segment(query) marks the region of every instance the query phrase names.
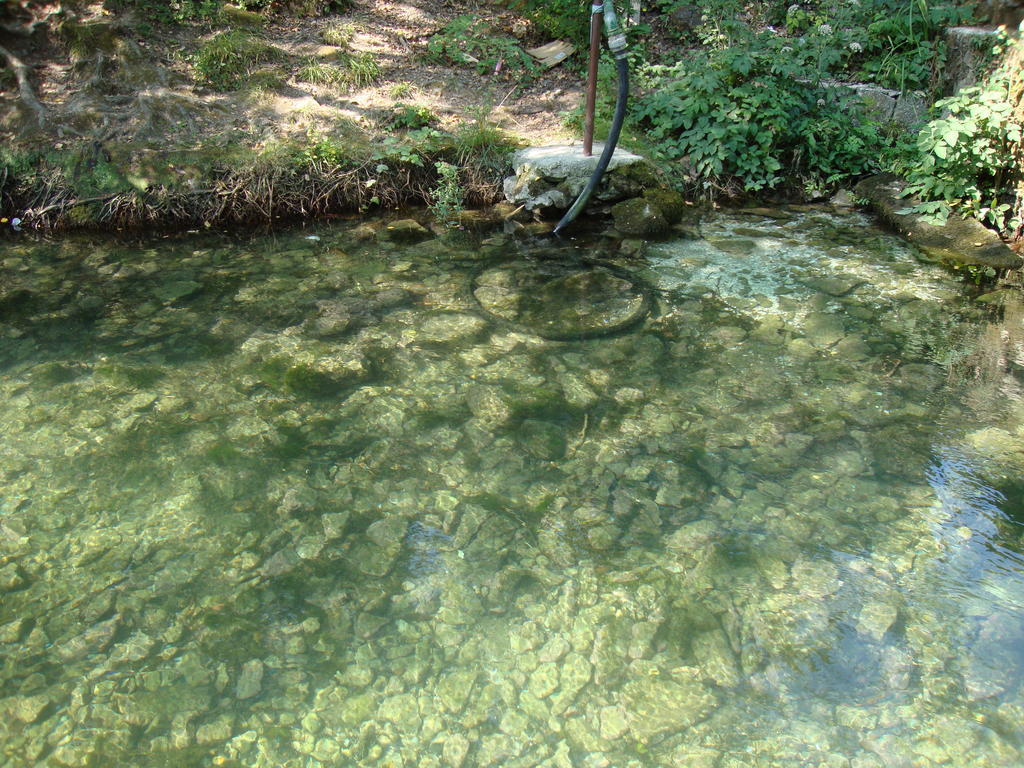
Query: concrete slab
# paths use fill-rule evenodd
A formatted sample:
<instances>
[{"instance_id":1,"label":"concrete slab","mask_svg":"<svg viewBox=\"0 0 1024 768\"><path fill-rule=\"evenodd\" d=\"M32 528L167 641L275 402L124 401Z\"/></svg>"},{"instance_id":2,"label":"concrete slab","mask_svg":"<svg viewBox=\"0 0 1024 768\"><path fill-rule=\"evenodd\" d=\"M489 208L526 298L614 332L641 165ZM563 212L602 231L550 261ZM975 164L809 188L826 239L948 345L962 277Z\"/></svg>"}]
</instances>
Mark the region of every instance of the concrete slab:
<instances>
[{"instance_id":1,"label":"concrete slab","mask_svg":"<svg viewBox=\"0 0 1024 768\"><path fill-rule=\"evenodd\" d=\"M593 173L604 147L604 142L594 142L593 155L589 157L583 155L582 143L557 145L525 148L513 154L512 161L514 171L518 176L521 169L529 166L542 178L553 180L562 180L579 177L589 177ZM607 169L611 171L623 166L642 162L644 158L617 146Z\"/></svg>"}]
</instances>

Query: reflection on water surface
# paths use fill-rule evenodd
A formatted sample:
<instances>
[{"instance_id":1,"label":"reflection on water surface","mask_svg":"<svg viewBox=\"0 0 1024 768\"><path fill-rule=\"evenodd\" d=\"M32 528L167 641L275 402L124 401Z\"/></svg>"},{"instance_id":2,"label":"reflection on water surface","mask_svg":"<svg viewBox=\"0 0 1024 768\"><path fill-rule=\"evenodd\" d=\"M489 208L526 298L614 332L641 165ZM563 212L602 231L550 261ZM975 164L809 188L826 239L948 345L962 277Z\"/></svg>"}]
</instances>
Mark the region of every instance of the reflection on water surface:
<instances>
[{"instance_id":1,"label":"reflection on water surface","mask_svg":"<svg viewBox=\"0 0 1024 768\"><path fill-rule=\"evenodd\" d=\"M857 216L805 211L768 216L722 215L703 223L703 237L653 245L642 259L619 260L595 243L431 240L408 246L354 240L347 226L247 240L181 238L129 246L106 241L12 242L0 263L0 642L0 766L273 766L1017 766L1024 763L1024 544L1020 495L1024 453L1024 336L1018 304L991 311L962 299L960 285Z\"/></svg>"}]
</instances>

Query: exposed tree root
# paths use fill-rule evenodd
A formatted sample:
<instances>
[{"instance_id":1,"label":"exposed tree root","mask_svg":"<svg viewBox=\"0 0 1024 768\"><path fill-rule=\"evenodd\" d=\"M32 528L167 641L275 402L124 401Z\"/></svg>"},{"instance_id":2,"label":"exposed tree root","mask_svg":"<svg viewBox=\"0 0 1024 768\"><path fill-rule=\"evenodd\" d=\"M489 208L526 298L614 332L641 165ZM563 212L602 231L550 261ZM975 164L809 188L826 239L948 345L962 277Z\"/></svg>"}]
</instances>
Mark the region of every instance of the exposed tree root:
<instances>
[{"instance_id":1,"label":"exposed tree root","mask_svg":"<svg viewBox=\"0 0 1024 768\"><path fill-rule=\"evenodd\" d=\"M18 84L21 101L35 114L39 129L46 126L46 113L45 109L35 96L29 78L29 68L15 55L5 47L0 46L0 55L4 56L15 75Z\"/></svg>"},{"instance_id":2,"label":"exposed tree root","mask_svg":"<svg viewBox=\"0 0 1024 768\"><path fill-rule=\"evenodd\" d=\"M104 195L80 197L58 171L37 180L28 198L11 208L21 210L25 225L33 228L104 227L135 229L142 227L201 226L205 224L232 225L270 224L277 221L364 210L370 207L394 208L428 203L437 177L425 167L411 166L393 168L385 177L377 173L373 164L347 168L315 163L302 169L258 163L253 166L223 171L200 188L155 186L145 191L131 189ZM480 206L498 200L500 179L487 177L481 170L467 172L467 205Z\"/></svg>"}]
</instances>

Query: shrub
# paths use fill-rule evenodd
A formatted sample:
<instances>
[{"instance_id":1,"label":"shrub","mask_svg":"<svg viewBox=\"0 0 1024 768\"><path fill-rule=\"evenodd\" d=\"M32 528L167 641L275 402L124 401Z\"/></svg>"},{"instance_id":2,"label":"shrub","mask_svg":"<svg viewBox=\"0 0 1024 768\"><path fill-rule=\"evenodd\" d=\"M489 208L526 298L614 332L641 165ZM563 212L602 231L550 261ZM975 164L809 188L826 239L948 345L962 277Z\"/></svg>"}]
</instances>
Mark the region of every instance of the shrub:
<instances>
[{"instance_id":1,"label":"shrub","mask_svg":"<svg viewBox=\"0 0 1024 768\"><path fill-rule=\"evenodd\" d=\"M296 73L296 77L299 81L319 85L343 87L362 87L372 84L380 75L380 69L372 53L359 53L357 54L347 54L336 63L328 63L312 58L308 59Z\"/></svg>"},{"instance_id":2,"label":"shrub","mask_svg":"<svg viewBox=\"0 0 1024 768\"><path fill-rule=\"evenodd\" d=\"M519 0L511 4L547 36L557 39L565 39L578 47L585 46L589 36L589 18L588 7L590 3L585 0Z\"/></svg>"},{"instance_id":3,"label":"shrub","mask_svg":"<svg viewBox=\"0 0 1024 768\"><path fill-rule=\"evenodd\" d=\"M435 167L438 173L438 183L430 192L430 199L429 208L437 221L447 228L452 228L458 225L459 215L464 211L465 191L459 180L459 167L443 161L436 161Z\"/></svg>"},{"instance_id":4,"label":"shrub","mask_svg":"<svg viewBox=\"0 0 1024 768\"><path fill-rule=\"evenodd\" d=\"M750 192L774 188L783 180L800 181L818 188L874 169L882 146L876 130L862 119L857 103L838 88L820 86L818 72L804 62L790 58L760 36L746 45L694 53L671 67L650 67L646 77L646 92L637 103L634 114L649 125L652 140L669 159L686 160L694 175L708 187L726 184Z\"/></svg>"},{"instance_id":5,"label":"shrub","mask_svg":"<svg viewBox=\"0 0 1024 768\"><path fill-rule=\"evenodd\" d=\"M414 88L412 84L406 81L395 83L389 87L389 94L391 98L398 99L406 98L412 95Z\"/></svg>"},{"instance_id":6,"label":"shrub","mask_svg":"<svg viewBox=\"0 0 1024 768\"><path fill-rule=\"evenodd\" d=\"M199 75L200 81L218 90L231 90L240 87L248 76L257 70L261 64L282 60L285 56L283 51L260 40L243 30L233 30L220 33L200 47L194 58L194 65Z\"/></svg>"},{"instance_id":7,"label":"shrub","mask_svg":"<svg viewBox=\"0 0 1024 768\"><path fill-rule=\"evenodd\" d=\"M154 22L168 24L178 24L194 20L207 21L214 19L219 15L222 3L218 0L106 0L103 7L115 12L133 9L137 10L141 18Z\"/></svg>"},{"instance_id":8,"label":"shrub","mask_svg":"<svg viewBox=\"0 0 1024 768\"><path fill-rule=\"evenodd\" d=\"M863 28L863 58L859 74L862 79L900 90L927 89L936 70L943 65L946 53L941 34L945 27L968 23L971 19L970 6L924 0L874 0L862 6L849 5L846 12L852 14L848 23Z\"/></svg>"},{"instance_id":9,"label":"shrub","mask_svg":"<svg viewBox=\"0 0 1024 768\"><path fill-rule=\"evenodd\" d=\"M1022 77L1024 73L1024 41L1018 40L1007 48L1003 62L981 85L963 89L954 96L937 102L933 108L941 115L924 126L917 138L916 155L911 156L903 169L909 181L906 193L917 195L925 201L917 209L942 222L954 211L973 217L1006 234L1019 235L1024 222L1024 169L1024 107Z\"/></svg>"}]
</instances>

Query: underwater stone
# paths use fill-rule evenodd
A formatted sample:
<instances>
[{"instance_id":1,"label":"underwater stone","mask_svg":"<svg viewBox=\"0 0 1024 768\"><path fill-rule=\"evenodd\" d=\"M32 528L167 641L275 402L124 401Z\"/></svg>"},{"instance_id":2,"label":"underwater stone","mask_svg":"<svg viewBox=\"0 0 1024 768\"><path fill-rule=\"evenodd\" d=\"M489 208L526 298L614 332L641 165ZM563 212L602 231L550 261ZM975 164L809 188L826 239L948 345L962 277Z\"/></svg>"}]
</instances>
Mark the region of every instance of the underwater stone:
<instances>
[{"instance_id":1,"label":"underwater stone","mask_svg":"<svg viewBox=\"0 0 1024 768\"><path fill-rule=\"evenodd\" d=\"M244 699L251 698L259 694L262 689L262 681L264 674L264 665L262 661L258 659L253 659L243 664L236 685L235 694L237 699Z\"/></svg>"},{"instance_id":2,"label":"underwater stone","mask_svg":"<svg viewBox=\"0 0 1024 768\"><path fill-rule=\"evenodd\" d=\"M895 621L898 614L898 607L892 603L881 601L873 601L865 604L860 611L857 624L857 631L871 638L877 642L881 641L885 634Z\"/></svg>"},{"instance_id":3,"label":"underwater stone","mask_svg":"<svg viewBox=\"0 0 1024 768\"><path fill-rule=\"evenodd\" d=\"M414 219L403 219L390 222L377 232L378 238L405 244L415 243L431 237L431 232Z\"/></svg>"},{"instance_id":4,"label":"underwater stone","mask_svg":"<svg viewBox=\"0 0 1024 768\"><path fill-rule=\"evenodd\" d=\"M0 568L0 592L9 592L17 590L21 588L25 585L25 579L16 563L10 562Z\"/></svg>"},{"instance_id":5,"label":"underwater stone","mask_svg":"<svg viewBox=\"0 0 1024 768\"><path fill-rule=\"evenodd\" d=\"M963 441L980 456L988 457L989 466L982 465L982 469L991 472L994 468L999 474L1013 475L1024 471L1024 436L1015 436L1006 430L995 427L989 427L968 433Z\"/></svg>"},{"instance_id":6,"label":"underwater stone","mask_svg":"<svg viewBox=\"0 0 1024 768\"><path fill-rule=\"evenodd\" d=\"M630 730L634 738L643 743L667 733L676 733L691 726L710 712L718 702L713 690L695 679L666 680L654 678L646 680L631 680L624 685L620 694L620 698L626 710Z\"/></svg>"},{"instance_id":7,"label":"underwater stone","mask_svg":"<svg viewBox=\"0 0 1024 768\"><path fill-rule=\"evenodd\" d=\"M825 347L830 347L845 336L845 327L840 317L828 313L816 312L807 316L804 325L804 330L807 340L815 346L820 348Z\"/></svg>"},{"instance_id":8,"label":"underwater stone","mask_svg":"<svg viewBox=\"0 0 1024 768\"><path fill-rule=\"evenodd\" d=\"M817 599L825 597L832 594L839 589L842 583L838 576L838 569L833 563L809 559L801 556L793 565L791 574L794 583L801 595Z\"/></svg>"},{"instance_id":9,"label":"underwater stone","mask_svg":"<svg viewBox=\"0 0 1024 768\"><path fill-rule=\"evenodd\" d=\"M483 428L493 431L507 425L512 417L512 408L507 397L499 387L481 384L472 386L467 390L466 397L467 404L475 419Z\"/></svg>"},{"instance_id":10,"label":"underwater stone","mask_svg":"<svg viewBox=\"0 0 1024 768\"><path fill-rule=\"evenodd\" d=\"M668 537L665 544L669 550L680 553L693 554L704 550L713 545L720 536L719 526L712 519L705 519L683 525Z\"/></svg>"},{"instance_id":11,"label":"underwater stone","mask_svg":"<svg viewBox=\"0 0 1024 768\"><path fill-rule=\"evenodd\" d=\"M9 715L20 722L27 724L34 723L49 705L51 700L45 695L39 694L28 696L18 696L3 702L2 707Z\"/></svg>"},{"instance_id":12,"label":"underwater stone","mask_svg":"<svg viewBox=\"0 0 1024 768\"><path fill-rule=\"evenodd\" d=\"M442 756L446 764L452 768L461 768L469 751L470 743L468 739L463 735L459 733L451 733L445 737L442 749Z\"/></svg>"},{"instance_id":13,"label":"underwater stone","mask_svg":"<svg viewBox=\"0 0 1024 768\"><path fill-rule=\"evenodd\" d=\"M557 689L559 682L559 675L558 666L552 662L547 662L539 665L530 676L528 684L529 691L539 699L544 699Z\"/></svg>"},{"instance_id":14,"label":"underwater stone","mask_svg":"<svg viewBox=\"0 0 1024 768\"><path fill-rule=\"evenodd\" d=\"M600 720L600 736L609 741L613 741L619 738L629 730L629 726L626 713L621 706L606 706L601 708L599 716Z\"/></svg>"},{"instance_id":15,"label":"underwater stone","mask_svg":"<svg viewBox=\"0 0 1024 768\"><path fill-rule=\"evenodd\" d=\"M537 458L548 461L556 461L564 458L567 448L566 439L562 428L552 423L538 420L528 419L522 423L516 436L520 444L528 453Z\"/></svg>"},{"instance_id":16,"label":"underwater stone","mask_svg":"<svg viewBox=\"0 0 1024 768\"><path fill-rule=\"evenodd\" d=\"M226 741L231 738L233 727L233 722L230 715L225 714L220 716L211 722L203 724L196 729L196 744L204 744Z\"/></svg>"},{"instance_id":17,"label":"underwater stone","mask_svg":"<svg viewBox=\"0 0 1024 768\"><path fill-rule=\"evenodd\" d=\"M315 559L323 549L326 543L323 537L315 535L309 535L301 538L295 545L295 551L299 558L306 560L311 559Z\"/></svg>"},{"instance_id":18,"label":"underwater stone","mask_svg":"<svg viewBox=\"0 0 1024 768\"><path fill-rule=\"evenodd\" d=\"M740 676L735 656L727 638L723 630L715 629L700 634L692 640L692 646L696 660L708 678L720 686L729 688L737 686L740 682Z\"/></svg>"},{"instance_id":19,"label":"underwater stone","mask_svg":"<svg viewBox=\"0 0 1024 768\"><path fill-rule=\"evenodd\" d=\"M565 372L558 377L558 383L562 388L567 404L571 407L580 410L589 410L600 398L587 383L579 376L570 372Z\"/></svg>"},{"instance_id":20,"label":"underwater stone","mask_svg":"<svg viewBox=\"0 0 1024 768\"><path fill-rule=\"evenodd\" d=\"M841 297L848 294L858 287L865 284L865 281L860 279L840 277L821 277L808 280L804 284L813 289L828 294L835 297Z\"/></svg>"},{"instance_id":21,"label":"underwater stone","mask_svg":"<svg viewBox=\"0 0 1024 768\"><path fill-rule=\"evenodd\" d=\"M117 614L109 619L93 626L56 648L56 653L59 659L65 662L70 662L91 653L105 650L110 644L122 621L121 615Z\"/></svg>"},{"instance_id":22,"label":"underwater stone","mask_svg":"<svg viewBox=\"0 0 1024 768\"><path fill-rule=\"evenodd\" d=\"M524 713L513 709L509 709L504 713L499 724L500 730L510 736L520 736L526 734L529 726L529 720Z\"/></svg>"},{"instance_id":23,"label":"underwater stone","mask_svg":"<svg viewBox=\"0 0 1024 768\"><path fill-rule=\"evenodd\" d=\"M279 576L293 570L301 560L293 547L289 545L275 553L266 559L260 568L260 572L265 576L272 577Z\"/></svg>"},{"instance_id":24,"label":"underwater stone","mask_svg":"<svg viewBox=\"0 0 1024 768\"><path fill-rule=\"evenodd\" d=\"M666 234L670 229L670 225L658 206L643 198L634 198L614 205L611 211L616 230L622 235L628 237L650 237Z\"/></svg>"},{"instance_id":25,"label":"underwater stone","mask_svg":"<svg viewBox=\"0 0 1024 768\"><path fill-rule=\"evenodd\" d=\"M349 310L350 306L342 302L332 301L317 302L318 315L308 323L309 331L319 338L329 338L342 335L353 326L353 317Z\"/></svg>"},{"instance_id":26,"label":"underwater stone","mask_svg":"<svg viewBox=\"0 0 1024 768\"><path fill-rule=\"evenodd\" d=\"M474 669L457 669L442 675L438 678L435 689L439 701L444 709L453 714L457 714L464 709L475 684L477 673Z\"/></svg>"},{"instance_id":27,"label":"underwater stone","mask_svg":"<svg viewBox=\"0 0 1024 768\"><path fill-rule=\"evenodd\" d=\"M0 626L0 643L13 643L17 641L29 624L29 620L25 617L19 617Z\"/></svg>"},{"instance_id":28,"label":"underwater stone","mask_svg":"<svg viewBox=\"0 0 1024 768\"><path fill-rule=\"evenodd\" d=\"M378 718L392 722L404 731L413 733L417 730L419 714L419 708L417 700L413 694L404 693L394 695L384 699L379 706L377 714Z\"/></svg>"},{"instance_id":29,"label":"underwater stone","mask_svg":"<svg viewBox=\"0 0 1024 768\"><path fill-rule=\"evenodd\" d=\"M333 739L329 738L322 738L317 741L311 755L314 758L324 763L331 764L338 760L341 755L341 747L339 743Z\"/></svg>"},{"instance_id":30,"label":"underwater stone","mask_svg":"<svg viewBox=\"0 0 1024 768\"><path fill-rule=\"evenodd\" d=\"M753 239L734 237L713 237L707 239L707 242L719 250L735 256L750 256L757 248L757 243Z\"/></svg>"},{"instance_id":31,"label":"underwater stone","mask_svg":"<svg viewBox=\"0 0 1024 768\"><path fill-rule=\"evenodd\" d=\"M453 313L440 313L429 316L416 331L415 337L418 342L444 344L460 340L469 339L478 335L483 331L487 324L485 320L473 314Z\"/></svg>"},{"instance_id":32,"label":"underwater stone","mask_svg":"<svg viewBox=\"0 0 1024 768\"><path fill-rule=\"evenodd\" d=\"M389 516L376 521L369 526L366 531L367 538L376 545L384 549L391 550L401 546L407 533L408 521L401 517L395 516Z\"/></svg>"},{"instance_id":33,"label":"underwater stone","mask_svg":"<svg viewBox=\"0 0 1024 768\"><path fill-rule=\"evenodd\" d=\"M325 539L330 540L340 538L344 533L351 513L347 510L342 512L324 513L321 518Z\"/></svg>"}]
</instances>

